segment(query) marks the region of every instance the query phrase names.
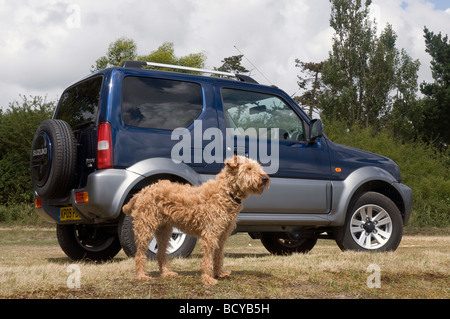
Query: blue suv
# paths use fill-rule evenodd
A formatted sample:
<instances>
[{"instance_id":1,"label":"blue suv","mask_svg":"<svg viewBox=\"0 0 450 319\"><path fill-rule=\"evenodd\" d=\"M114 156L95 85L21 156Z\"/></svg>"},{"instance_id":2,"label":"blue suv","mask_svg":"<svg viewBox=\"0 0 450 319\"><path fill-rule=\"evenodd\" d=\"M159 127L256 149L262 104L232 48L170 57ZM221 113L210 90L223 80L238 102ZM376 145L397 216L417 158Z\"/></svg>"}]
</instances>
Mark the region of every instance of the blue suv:
<instances>
[{"instance_id":1,"label":"blue suv","mask_svg":"<svg viewBox=\"0 0 450 319\"><path fill-rule=\"evenodd\" d=\"M287 254L311 251L318 238L334 239L342 250L377 251L395 250L400 243L404 225L408 222L412 209L412 189L402 184L398 166L386 157L333 143L323 134L321 121L309 117L285 92L274 86L261 85L248 76L139 61L125 61L121 66L98 71L67 88L62 95L52 119L42 121L33 138L30 160L37 212L48 220L57 224L57 237L62 250L72 259L104 260L114 257L122 248L129 257L135 253L132 218L121 213L122 207L132 195L144 187L162 179L198 185L215 176L222 167L224 158L235 153L257 159L271 176L271 187L261 196L251 197L244 202L245 207L238 218L236 232L247 232L252 238L257 239L273 254ZM189 256L197 240L174 228L169 252L173 256ZM158 243L154 240L149 244L148 257L154 258ZM177 68L180 72L161 71ZM214 76L202 76L205 72ZM160 70L148 69L157 66Z\"/></svg>"}]
</instances>

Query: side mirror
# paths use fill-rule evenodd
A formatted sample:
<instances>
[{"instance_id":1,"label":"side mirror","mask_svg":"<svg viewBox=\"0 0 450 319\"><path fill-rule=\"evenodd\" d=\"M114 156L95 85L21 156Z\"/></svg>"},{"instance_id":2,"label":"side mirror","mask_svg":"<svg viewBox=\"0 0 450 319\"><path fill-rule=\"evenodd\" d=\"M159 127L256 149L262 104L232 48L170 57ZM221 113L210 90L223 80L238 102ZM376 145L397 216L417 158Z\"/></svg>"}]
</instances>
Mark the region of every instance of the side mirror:
<instances>
[{"instance_id":1,"label":"side mirror","mask_svg":"<svg viewBox=\"0 0 450 319\"><path fill-rule=\"evenodd\" d=\"M252 114L259 114L263 112L266 112L267 111L267 107L264 105L259 105L261 106L256 106L249 109L249 113Z\"/></svg>"},{"instance_id":2,"label":"side mirror","mask_svg":"<svg viewBox=\"0 0 450 319\"><path fill-rule=\"evenodd\" d=\"M310 121L309 137L308 141L310 144L314 144L317 143L318 138L322 137L323 135L323 128L322 123L320 119L314 119Z\"/></svg>"}]
</instances>

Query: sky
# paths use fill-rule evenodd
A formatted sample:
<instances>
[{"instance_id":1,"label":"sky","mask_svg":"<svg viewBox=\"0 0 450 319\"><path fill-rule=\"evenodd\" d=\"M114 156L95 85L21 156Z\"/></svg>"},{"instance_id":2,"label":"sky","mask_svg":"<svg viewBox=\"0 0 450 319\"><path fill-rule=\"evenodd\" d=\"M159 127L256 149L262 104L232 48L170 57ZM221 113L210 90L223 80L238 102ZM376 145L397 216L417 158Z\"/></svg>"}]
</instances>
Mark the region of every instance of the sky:
<instances>
[{"instance_id":1,"label":"sky","mask_svg":"<svg viewBox=\"0 0 450 319\"><path fill-rule=\"evenodd\" d=\"M295 67L295 60L318 62L327 58L330 50L333 30L329 25L330 11L330 0L154 0L146 1L126 0L118 1L96 0L0 0L0 107L4 109L14 100L20 101L20 95L36 95L47 96L47 100L57 100L66 87L89 74L89 69L99 57L105 54L110 43L123 36L136 40L139 55L145 55L156 49L164 42L174 42L175 54L181 56L191 53L204 52L207 57L206 68L219 67L223 58L244 53L242 63L260 83L277 85L290 95L298 94L297 77L299 69ZM377 21L379 31L389 22L397 35L397 47L405 49L412 58L420 60L419 81L431 82L430 57L425 51L423 32L424 25L436 33L450 34L450 0L373 0L371 15Z\"/></svg>"}]
</instances>

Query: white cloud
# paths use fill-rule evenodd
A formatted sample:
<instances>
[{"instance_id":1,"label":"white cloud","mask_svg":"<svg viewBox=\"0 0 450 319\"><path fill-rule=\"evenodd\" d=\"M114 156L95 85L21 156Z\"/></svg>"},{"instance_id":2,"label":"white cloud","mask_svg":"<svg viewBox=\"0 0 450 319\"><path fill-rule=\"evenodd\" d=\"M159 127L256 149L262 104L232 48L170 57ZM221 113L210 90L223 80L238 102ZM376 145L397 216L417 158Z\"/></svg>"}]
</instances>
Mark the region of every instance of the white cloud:
<instances>
[{"instance_id":1,"label":"white cloud","mask_svg":"<svg viewBox=\"0 0 450 319\"><path fill-rule=\"evenodd\" d=\"M248 1L236 0L213 1L209 0L190 0L186 1L166 0L139 1L73 0L11 1L0 0L0 59L2 63L2 75L0 79L0 106L4 107L21 94L31 94L48 95L50 99L58 97L66 87L89 73L89 69L96 59L105 53L109 44L122 35L135 39L140 54L147 54L166 41L174 42L177 55L203 51L208 55L207 67L219 66L222 58L240 53L234 48L235 44L264 74L274 84L291 94L297 91L296 77L298 73L294 60L298 58L304 61L320 61L326 58L331 47L331 37L334 31L329 27L330 5L329 0L252 0ZM419 58L422 63L420 79L430 81L429 60L423 41L423 29L425 25L435 32L450 30L450 11L438 10L430 3L423 0L373 0L379 9L374 14L379 17L380 29L389 21L398 35L397 45L406 49L413 58ZM254 69L252 73L260 83L269 83ZM244 64L249 70L254 68L244 59Z\"/></svg>"}]
</instances>

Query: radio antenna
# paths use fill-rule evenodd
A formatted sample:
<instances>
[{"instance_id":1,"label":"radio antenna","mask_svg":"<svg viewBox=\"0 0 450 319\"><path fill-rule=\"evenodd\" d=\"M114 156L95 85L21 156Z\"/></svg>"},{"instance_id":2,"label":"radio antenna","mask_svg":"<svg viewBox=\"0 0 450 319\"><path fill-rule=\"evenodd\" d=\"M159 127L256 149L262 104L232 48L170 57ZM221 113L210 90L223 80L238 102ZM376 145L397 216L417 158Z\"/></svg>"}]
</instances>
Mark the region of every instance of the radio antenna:
<instances>
[{"instance_id":1,"label":"radio antenna","mask_svg":"<svg viewBox=\"0 0 450 319\"><path fill-rule=\"evenodd\" d=\"M234 48L250 63L253 67L255 69L272 85L274 84L263 74L264 73L260 71L242 52L238 49L236 45L234 45Z\"/></svg>"}]
</instances>

